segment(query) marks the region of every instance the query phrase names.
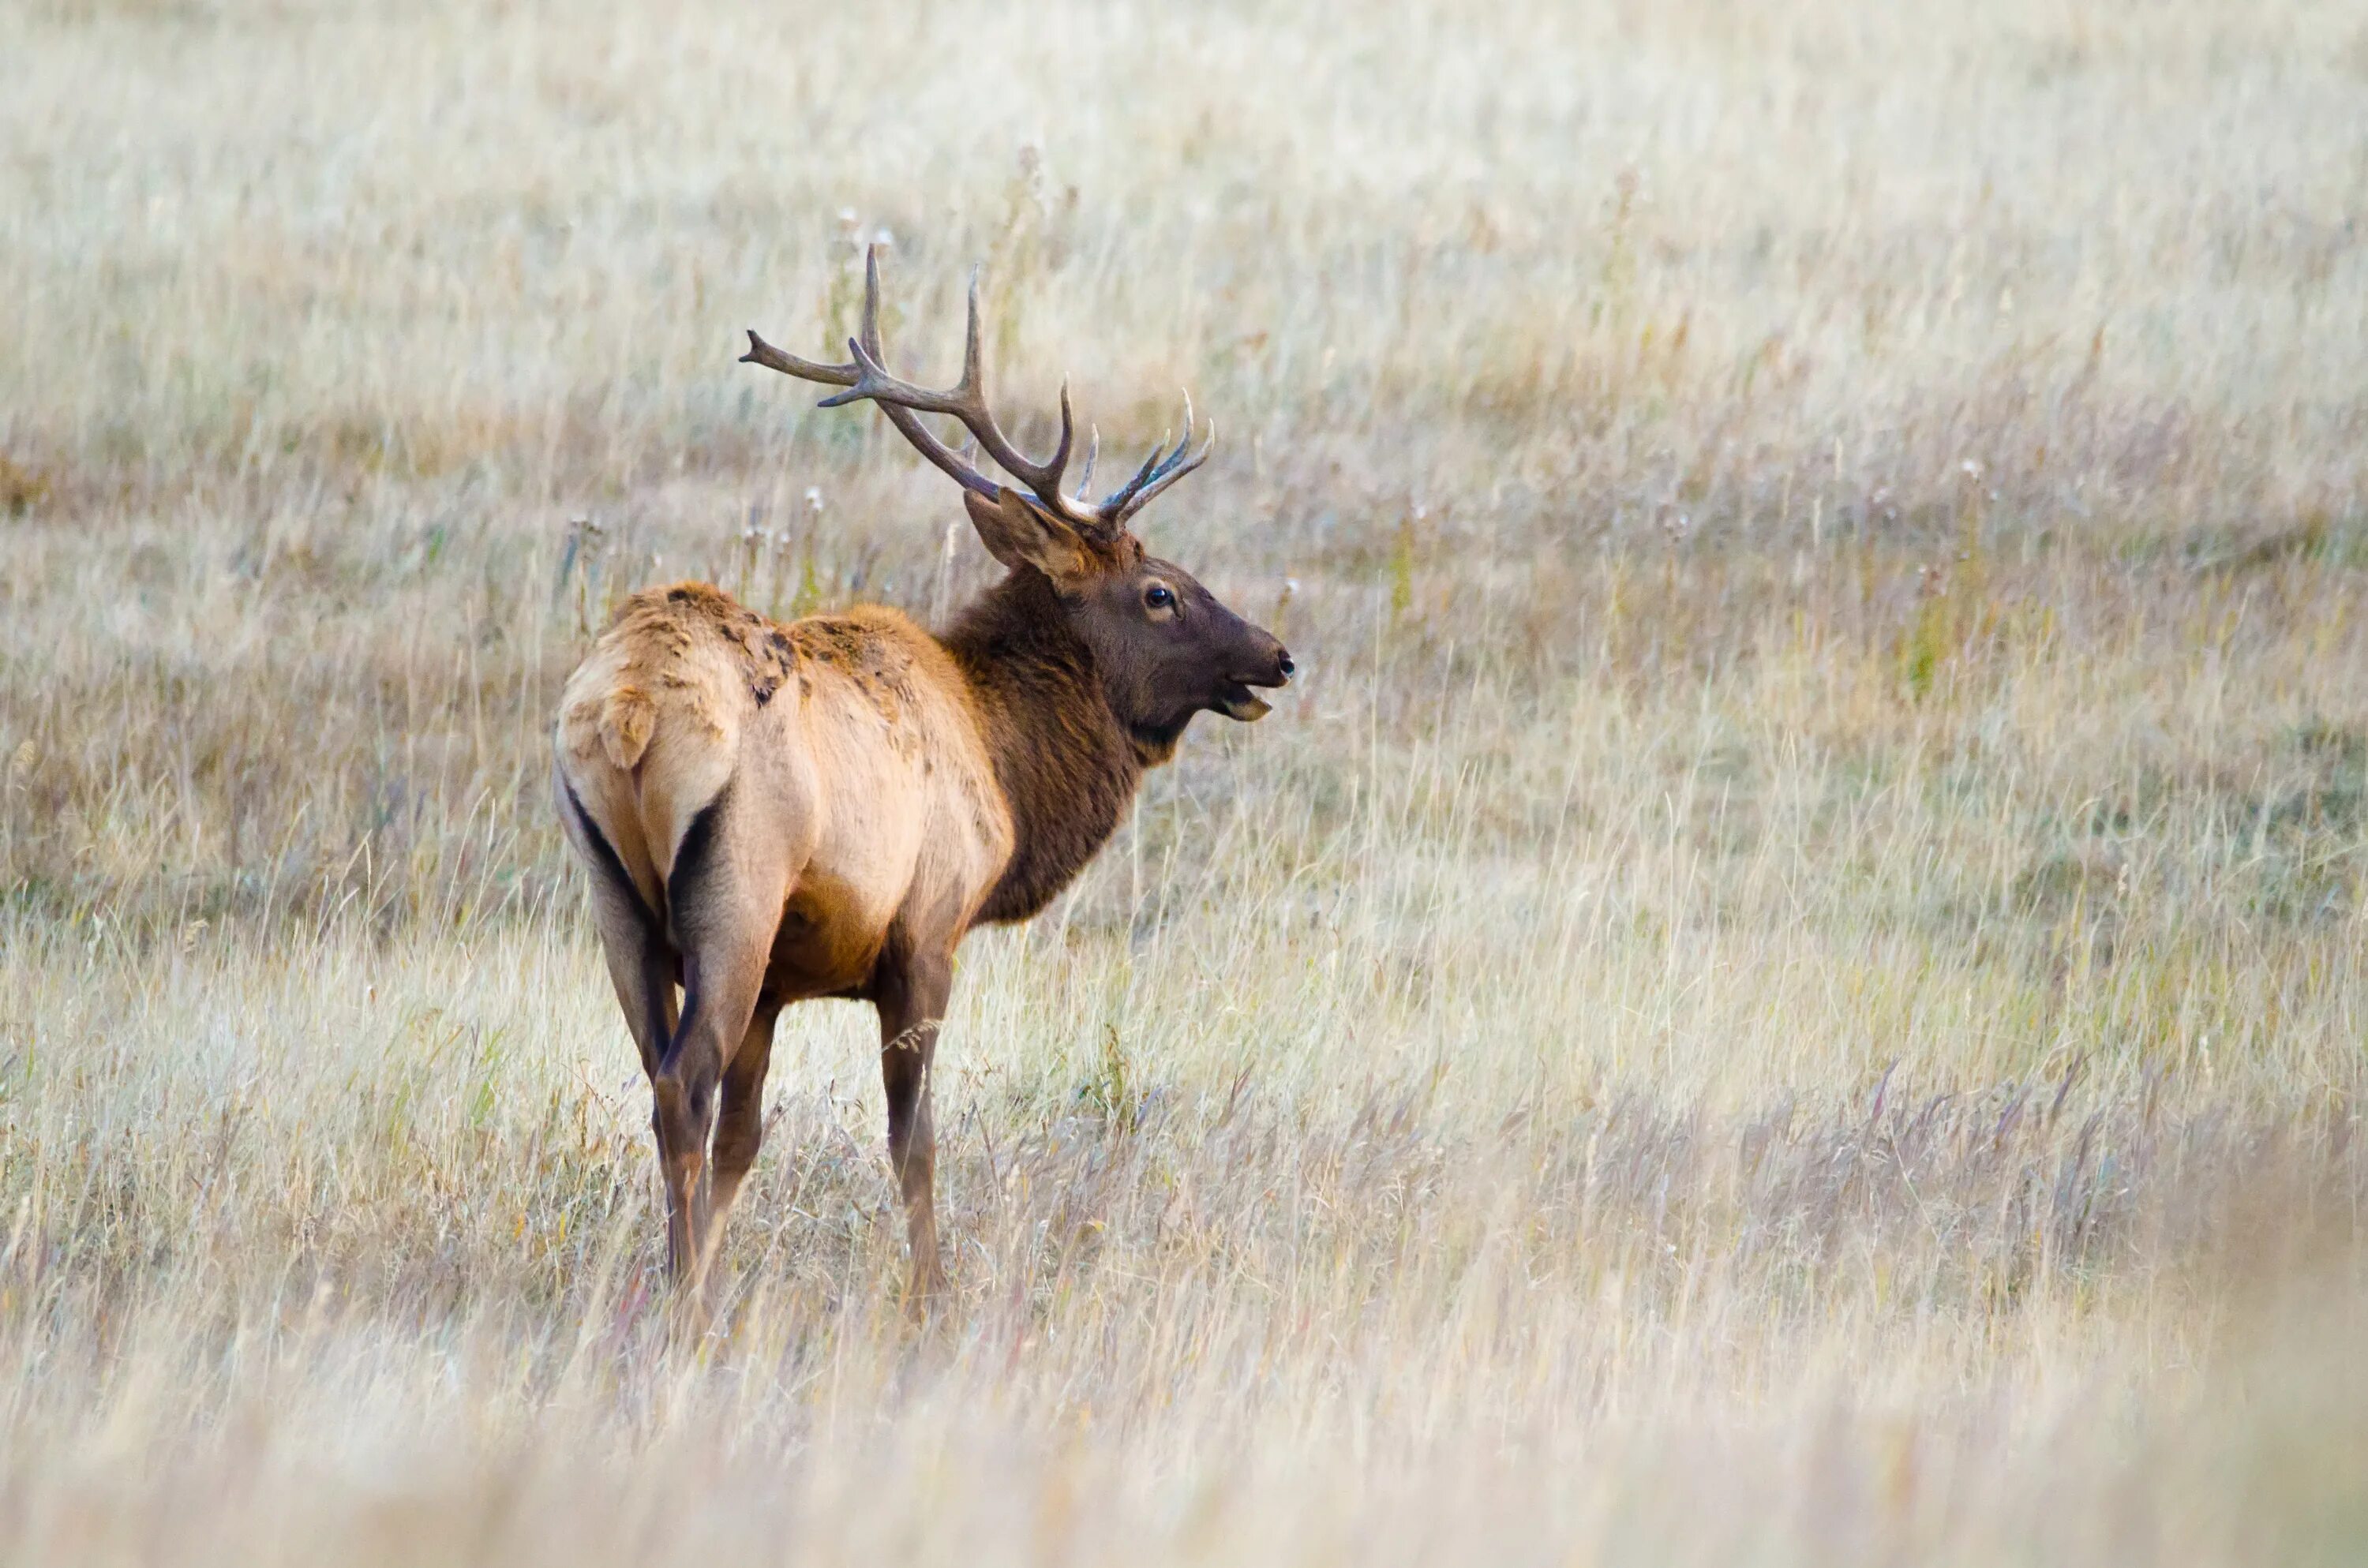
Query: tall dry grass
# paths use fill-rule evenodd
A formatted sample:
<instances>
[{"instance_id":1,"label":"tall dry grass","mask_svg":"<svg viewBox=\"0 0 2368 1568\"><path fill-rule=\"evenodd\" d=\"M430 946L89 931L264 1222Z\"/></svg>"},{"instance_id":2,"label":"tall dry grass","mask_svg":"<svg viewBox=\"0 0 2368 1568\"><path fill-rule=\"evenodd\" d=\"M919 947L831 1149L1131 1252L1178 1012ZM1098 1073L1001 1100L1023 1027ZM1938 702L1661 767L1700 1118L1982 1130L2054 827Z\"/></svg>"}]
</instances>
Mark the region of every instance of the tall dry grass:
<instances>
[{"instance_id":1,"label":"tall dry grass","mask_svg":"<svg viewBox=\"0 0 2368 1568\"><path fill-rule=\"evenodd\" d=\"M949 1560L1717 1562L2351 1561L2368 1540L2360 1125L2367 778L2368 24L2340 5L1642 6L1150 7L142 5L11 0L0 27L0 1552L12 1562ZM850 320L860 245L886 233L900 353L946 365L967 263L985 259L1009 403L1036 422L1064 369L1108 439L1148 442L1183 382L1226 431L1217 461L1144 519L1152 540L1288 637L1310 677L1266 724L1202 730L1080 886L1036 925L967 949L939 1087L958 1310L940 1333L909 1330L865 1016L815 1004L787 1027L771 1142L732 1240L723 1327L695 1355L668 1349L656 1301L644 1102L541 791L552 694L613 598L651 578L703 574L780 613L870 597L927 611L985 580L942 483L875 426L731 362L743 324L810 352Z\"/></svg>"}]
</instances>

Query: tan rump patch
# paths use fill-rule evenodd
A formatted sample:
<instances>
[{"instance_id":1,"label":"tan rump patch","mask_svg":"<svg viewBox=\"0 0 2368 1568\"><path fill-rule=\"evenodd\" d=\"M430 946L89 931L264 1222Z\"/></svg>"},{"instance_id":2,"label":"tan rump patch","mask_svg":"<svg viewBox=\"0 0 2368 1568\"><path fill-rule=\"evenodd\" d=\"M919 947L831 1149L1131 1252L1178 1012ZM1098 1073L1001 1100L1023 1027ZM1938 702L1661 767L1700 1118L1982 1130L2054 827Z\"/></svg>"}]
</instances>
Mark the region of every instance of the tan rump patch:
<instances>
[{"instance_id":1,"label":"tan rump patch","mask_svg":"<svg viewBox=\"0 0 2368 1568\"><path fill-rule=\"evenodd\" d=\"M636 687L621 686L610 690L602 705L599 730L603 749L611 764L621 771L631 772L640 761L654 729L656 710L648 696Z\"/></svg>"}]
</instances>

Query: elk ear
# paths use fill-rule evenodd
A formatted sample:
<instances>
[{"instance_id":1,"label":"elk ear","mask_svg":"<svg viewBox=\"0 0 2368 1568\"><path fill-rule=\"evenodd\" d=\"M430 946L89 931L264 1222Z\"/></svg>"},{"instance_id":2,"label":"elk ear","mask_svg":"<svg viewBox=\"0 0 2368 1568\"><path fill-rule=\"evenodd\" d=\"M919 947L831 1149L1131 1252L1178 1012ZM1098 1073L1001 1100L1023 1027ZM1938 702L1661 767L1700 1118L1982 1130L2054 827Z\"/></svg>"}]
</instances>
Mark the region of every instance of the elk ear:
<instances>
[{"instance_id":1,"label":"elk ear","mask_svg":"<svg viewBox=\"0 0 2368 1568\"><path fill-rule=\"evenodd\" d=\"M1089 574L1093 565L1085 545L1075 531L1008 486L994 503L965 489L963 501L974 527L990 554L1008 567L1030 566L1058 582Z\"/></svg>"}]
</instances>

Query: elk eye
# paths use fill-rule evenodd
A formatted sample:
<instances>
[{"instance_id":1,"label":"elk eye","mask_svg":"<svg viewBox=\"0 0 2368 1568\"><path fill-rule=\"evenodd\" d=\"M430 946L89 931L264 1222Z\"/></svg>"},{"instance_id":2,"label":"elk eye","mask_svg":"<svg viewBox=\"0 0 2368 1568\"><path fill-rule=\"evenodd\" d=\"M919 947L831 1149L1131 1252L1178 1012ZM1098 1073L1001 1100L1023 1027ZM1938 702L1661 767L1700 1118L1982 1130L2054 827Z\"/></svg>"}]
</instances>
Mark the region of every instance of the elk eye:
<instances>
[{"instance_id":1,"label":"elk eye","mask_svg":"<svg viewBox=\"0 0 2368 1568\"><path fill-rule=\"evenodd\" d=\"M1175 603L1175 595L1166 585L1154 584L1145 591L1144 601L1147 607L1154 609L1163 609L1172 608Z\"/></svg>"}]
</instances>

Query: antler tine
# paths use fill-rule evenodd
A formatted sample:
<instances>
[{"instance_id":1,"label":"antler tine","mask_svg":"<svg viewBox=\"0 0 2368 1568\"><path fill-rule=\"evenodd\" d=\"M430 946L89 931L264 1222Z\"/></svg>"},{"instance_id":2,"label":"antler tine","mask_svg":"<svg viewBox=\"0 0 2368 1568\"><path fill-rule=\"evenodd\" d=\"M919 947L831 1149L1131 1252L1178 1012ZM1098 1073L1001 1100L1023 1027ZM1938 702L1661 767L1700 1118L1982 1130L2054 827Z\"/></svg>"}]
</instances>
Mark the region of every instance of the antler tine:
<instances>
[{"instance_id":1,"label":"antler tine","mask_svg":"<svg viewBox=\"0 0 2368 1568\"><path fill-rule=\"evenodd\" d=\"M1008 439L982 402L974 399L965 408L945 410L962 419L996 463L1028 487L1044 506L1072 525L1091 531L1099 531L1105 520L1095 510L1078 504L1063 491L1063 479L1074 445L1074 416L1068 384L1064 378L1059 395L1060 432L1053 453L1041 463L1029 459Z\"/></svg>"},{"instance_id":2,"label":"antler tine","mask_svg":"<svg viewBox=\"0 0 2368 1568\"><path fill-rule=\"evenodd\" d=\"M1089 504L1091 479L1099 450L1099 434L1098 426L1089 424L1089 443L1076 492L1077 498Z\"/></svg>"},{"instance_id":3,"label":"antler tine","mask_svg":"<svg viewBox=\"0 0 2368 1568\"><path fill-rule=\"evenodd\" d=\"M1194 433L1195 418L1188 389L1183 393L1185 427L1174 449L1165 449L1165 434L1133 478L1102 502L1098 510L1112 521L1121 523L1158 494L1205 461L1213 447L1214 423L1210 424L1208 438L1199 451L1184 460Z\"/></svg>"},{"instance_id":4,"label":"antler tine","mask_svg":"<svg viewBox=\"0 0 2368 1568\"><path fill-rule=\"evenodd\" d=\"M879 307L881 295L877 241L867 244L865 258L865 300L858 333L877 358L881 350L882 341L879 327Z\"/></svg>"},{"instance_id":5,"label":"antler tine","mask_svg":"<svg viewBox=\"0 0 2368 1568\"><path fill-rule=\"evenodd\" d=\"M848 391L823 400L819 406L835 407L860 400L877 401L882 407L898 406L925 412L959 414L968 407L965 384L941 392L894 378L884 367L884 349L879 325L880 291L876 244L867 248L865 301L857 336L847 341L857 376Z\"/></svg>"},{"instance_id":6,"label":"antler tine","mask_svg":"<svg viewBox=\"0 0 2368 1568\"><path fill-rule=\"evenodd\" d=\"M767 342L753 329L747 329L750 350L739 358L739 362L753 363L802 379L839 385L853 385L859 377L855 366L836 366L807 360L781 350Z\"/></svg>"},{"instance_id":7,"label":"antler tine","mask_svg":"<svg viewBox=\"0 0 2368 1568\"><path fill-rule=\"evenodd\" d=\"M1115 523L1121 524L1167 488L1201 466L1212 453L1216 439L1216 426L1212 419L1207 427L1207 436L1201 446L1186 460L1177 464L1172 457L1146 485L1112 508L1106 506ZM1183 449L1179 440L1178 454Z\"/></svg>"},{"instance_id":8,"label":"antler tine","mask_svg":"<svg viewBox=\"0 0 2368 1568\"><path fill-rule=\"evenodd\" d=\"M1106 509L1123 503L1150 480L1160 460L1167 437L1165 432L1133 476L1115 491L1099 505Z\"/></svg>"},{"instance_id":9,"label":"antler tine","mask_svg":"<svg viewBox=\"0 0 2368 1568\"><path fill-rule=\"evenodd\" d=\"M983 405L986 398L985 373L982 343L980 300L981 266L973 264L968 280L964 358L960 388L973 394Z\"/></svg>"},{"instance_id":10,"label":"antler tine","mask_svg":"<svg viewBox=\"0 0 2368 1568\"><path fill-rule=\"evenodd\" d=\"M1064 375L1059 392L1061 429L1054 454L1041 468L1042 492L1074 520L1086 520L1077 515L1083 509L1073 506L1060 486L1074 446L1074 419L1068 379Z\"/></svg>"},{"instance_id":11,"label":"antler tine","mask_svg":"<svg viewBox=\"0 0 2368 1568\"><path fill-rule=\"evenodd\" d=\"M1054 451L1047 460L1038 463L1020 452L1003 433L987 405L989 374L984 351L980 294L981 267L973 267L968 284L963 370L948 407L942 410L960 418L989 457L1001 468L1026 485L1046 507L1075 526L1098 530L1102 520L1088 509L1076 506L1063 491L1062 481L1074 444L1074 418L1067 381L1064 380L1059 397L1061 429Z\"/></svg>"}]
</instances>

